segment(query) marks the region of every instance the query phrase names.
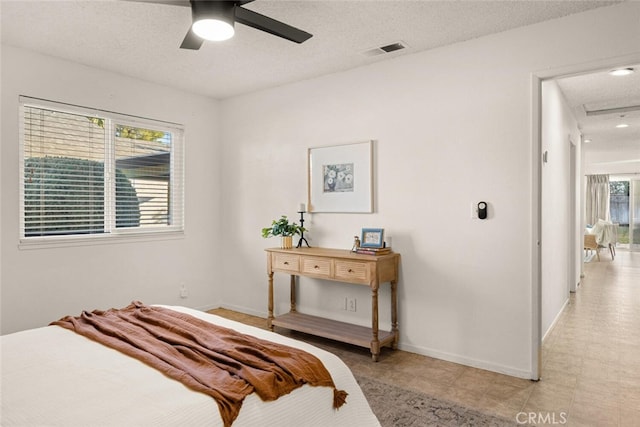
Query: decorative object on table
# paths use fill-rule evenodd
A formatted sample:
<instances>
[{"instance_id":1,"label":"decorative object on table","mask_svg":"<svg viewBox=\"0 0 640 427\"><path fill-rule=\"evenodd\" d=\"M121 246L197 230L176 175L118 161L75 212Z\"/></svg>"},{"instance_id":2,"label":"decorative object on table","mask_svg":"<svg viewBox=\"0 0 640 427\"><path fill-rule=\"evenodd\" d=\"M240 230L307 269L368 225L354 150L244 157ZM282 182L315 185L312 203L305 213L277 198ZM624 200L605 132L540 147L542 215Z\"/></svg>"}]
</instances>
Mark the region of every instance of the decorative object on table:
<instances>
[{"instance_id":1,"label":"decorative object on table","mask_svg":"<svg viewBox=\"0 0 640 427\"><path fill-rule=\"evenodd\" d=\"M306 212L304 203L301 203L299 207L298 213L300 213L300 238L297 244L296 248L301 248L303 242L306 243L307 247L311 247L310 246L308 242L304 236L304 231L307 231L304 227L304 213Z\"/></svg>"},{"instance_id":2,"label":"decorative object on table","mask_svg":"<svg viewBox=\"0 0 640 427\"><path fill-rule=\"evenodd\" d=\"M272 221L271 226L263 228L261 231L263 239L274 236L281 236L281 248L286 249L290 249L293 247L292 236L296 234L301 234L305 231L304 227L295 223L296 222L290 223L286 215L282 215L280 219Z\"/></svg>"},{"instance_id":3,"label":"decorative object on table","mask_svg":"<svg viewBox=\"0 0 640 427\"><path fill-rule=\"evenodd\" d=\"M358 236L354 236L354 241L351 252L357 252L357 251L360 247L360 240Z\"/></svg>"},{"instance_id":4,"label":"decorative object on table","mask_svg":"<svg viewBox=\"0 0 640 427\"><path fill-rule=\"evenodd\" d=\"M360 247L365 248L384 248L384 229L380 228L363 228L361 234L361 239Z\"/></svg>"},{"instance_id":5,"label":"decorative object on table","mask_svg":"<svg viewBox=\"0 0 640 427\"><path fill-rule=\"evenodd\" d=\"M370 248L360 247L359 248L354 251L354 252L358 254L371 255L379 256L388 254L392 252L391 247L374 248Z\"/></svg>"},{"instance_id":6,"label":"decorative object on table","mask_svg":"<svg viewBox=\"0 0 640 427\"><path fill-rule=\"evenodd\" d=\"M358 143L312 148L308 149L308 212L373 213L373 141L367 141Z\"/></svg>"}]
</instances>

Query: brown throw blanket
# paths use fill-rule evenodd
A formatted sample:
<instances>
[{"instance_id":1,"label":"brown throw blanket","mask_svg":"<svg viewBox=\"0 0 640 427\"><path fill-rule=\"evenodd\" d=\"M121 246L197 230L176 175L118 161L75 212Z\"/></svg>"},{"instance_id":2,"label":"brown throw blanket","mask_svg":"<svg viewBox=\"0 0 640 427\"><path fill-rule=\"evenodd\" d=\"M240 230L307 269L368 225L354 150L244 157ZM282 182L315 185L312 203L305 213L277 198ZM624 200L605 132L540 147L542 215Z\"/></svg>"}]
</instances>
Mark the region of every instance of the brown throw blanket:
<instances>
[{"instance_id":1,"label":"brown throw blanket","mask_svg":"<svg viewBox=\"0 0 640 427\"><path fill-rule=\"evenodd\" d=\"M84 312L78 317L67 316L51 324L67 328L87 337L138 359L194 390L211 396L216 400L225 426L229 427L237 417L245 397L254 391L266 402L287 394L304 384L333 387L334 391L333 407L337 409L345 403L347 393L336 388L330 375L320 360L305 351L249 336L230 329L215 325L186 314L159 307L149 307L137 301L125 308L102 311Z\"/></svg>"}]
</instances>

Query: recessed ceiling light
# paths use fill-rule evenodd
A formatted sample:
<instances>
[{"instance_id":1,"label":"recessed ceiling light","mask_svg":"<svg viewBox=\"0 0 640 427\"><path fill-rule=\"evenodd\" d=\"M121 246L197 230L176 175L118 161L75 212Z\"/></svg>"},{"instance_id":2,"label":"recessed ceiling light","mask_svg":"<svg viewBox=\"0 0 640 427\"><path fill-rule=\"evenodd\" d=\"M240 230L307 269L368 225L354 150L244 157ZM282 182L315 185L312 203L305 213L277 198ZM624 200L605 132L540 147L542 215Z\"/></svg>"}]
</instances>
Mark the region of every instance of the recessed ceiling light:
<instances>
[{"instance_id":1,"label":"recessed ceiling light","mask_svg":"<svg viewBox=\"0 0 640 427\"><path fill-rule=\"evenodd\" d=\"M629 75L635 72L634 68L628 67L627 68L623 68L615 69L610 71L609 74L613 76L624 76Z\"/></svg>"},{"instance_id":2,"label":"recessed ceiling light","mask_svg":"<svg viewBox=\"0 0 640 427\"><path fill-rule=\"evenodd\" d=\"M590 139L584 139L584 143L590 143L593 141Z\"/></svg>"},{"instance_id":3,"label":"recessed ceiling light","mask_svg":"<svg viewBox=\"0 0 640 427\"><path fill-rule=\"evenodd\" d=\"M629 125L625 123L621 123L621 124L616 125L616 128L625 128L629 127Z\"/></svg>"}]
</instances>

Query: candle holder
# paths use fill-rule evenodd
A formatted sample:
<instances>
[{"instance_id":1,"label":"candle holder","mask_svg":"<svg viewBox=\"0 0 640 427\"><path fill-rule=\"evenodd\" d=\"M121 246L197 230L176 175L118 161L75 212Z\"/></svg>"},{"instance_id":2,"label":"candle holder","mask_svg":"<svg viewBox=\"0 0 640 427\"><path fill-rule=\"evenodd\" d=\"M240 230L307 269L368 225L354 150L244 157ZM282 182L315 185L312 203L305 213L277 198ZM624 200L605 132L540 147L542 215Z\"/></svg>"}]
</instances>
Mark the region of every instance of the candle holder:
<instances>
[{"instance_id":1,"label":"candle holder","mask_svg":"<svg viewBox=\"0 0 640 427\"><path fill-rule=\"evenodd\" d=\"M300 213L300 225L302 229L300 233L300 238L297 244L296 248L301 248L303 242L306 243L307 247L311 247L310 246L308 242L304 236L304 210L302 210L297 213Z\"/></svg>"}]
</instances>

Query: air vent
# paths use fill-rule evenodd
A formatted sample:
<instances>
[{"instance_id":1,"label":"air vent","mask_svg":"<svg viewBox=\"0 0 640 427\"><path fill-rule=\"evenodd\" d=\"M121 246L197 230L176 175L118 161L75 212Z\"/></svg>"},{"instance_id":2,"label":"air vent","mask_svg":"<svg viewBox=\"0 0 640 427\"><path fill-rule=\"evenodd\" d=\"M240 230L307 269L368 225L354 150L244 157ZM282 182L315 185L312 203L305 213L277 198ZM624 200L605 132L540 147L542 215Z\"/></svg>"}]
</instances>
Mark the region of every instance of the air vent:
<instances>
[{"instance_id":1,"label":"air vent","mask_svg":"<svg viewBox=\"0 0 640 427\"><path fill-rule=\"evenodd\" d=\"M368 56L375 56L389 53L404 49L408 46L403 42L399 41L394 43L383 46L367 50L362 53L363 55Z\"/></svg>"},{"instance_id":2,"label":"air vent","mask_svg":"<svg viewBox=\"0 0 640 427\"><path fill-rule=\"evenodd\" d=\"M388 53L398 50L404 49L405 47L401 42L397 42L392 44L381 47L382 50Z\"/></svg>"}]
</instances>

